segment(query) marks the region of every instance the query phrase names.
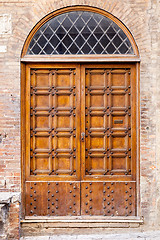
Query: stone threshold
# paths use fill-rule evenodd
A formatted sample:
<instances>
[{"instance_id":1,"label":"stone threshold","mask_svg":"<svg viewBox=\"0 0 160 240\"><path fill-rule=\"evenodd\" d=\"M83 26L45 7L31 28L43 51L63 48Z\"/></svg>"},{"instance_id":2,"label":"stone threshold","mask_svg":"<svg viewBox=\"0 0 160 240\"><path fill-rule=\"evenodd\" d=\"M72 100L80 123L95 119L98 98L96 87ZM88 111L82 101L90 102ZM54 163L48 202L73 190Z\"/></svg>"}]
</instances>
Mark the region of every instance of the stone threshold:
<instances>
[{"instance_id":1,"label":"stone threshold","mask_svg":"<svg viewBox=\"0 0 160 240\"><path fill-rule=\"evenodd\" d=\"M93 218L67 218L69 219L62 217L63 218L58 217L52 218L43 218L45 217L37 218L29 218L28 216L28 218L21 220L21 224L22 228L29 227L34 227L39 226L43 228L78 228L113 228L134 228L139 227L142 223L143 225L143 218L134 217L132 218L121 218L123 217L117 218L108 218L100 217L102 218L97 217Z\"/></svg>"}]
</instances>

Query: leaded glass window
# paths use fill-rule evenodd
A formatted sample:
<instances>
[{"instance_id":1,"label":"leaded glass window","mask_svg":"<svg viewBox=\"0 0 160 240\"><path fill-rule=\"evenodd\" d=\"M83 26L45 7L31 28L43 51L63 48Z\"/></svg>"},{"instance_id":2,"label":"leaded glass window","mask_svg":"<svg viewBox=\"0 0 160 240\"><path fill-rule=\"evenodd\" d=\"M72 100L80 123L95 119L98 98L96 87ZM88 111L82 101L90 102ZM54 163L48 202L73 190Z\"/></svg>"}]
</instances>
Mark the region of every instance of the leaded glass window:
<instances>
[{"instance_id":1,"label":"leaded glass window","mask_svg":"<svg viewBox=\"0 0 160 240\"><path fill-rule=\"evenodd\" d=\"M128 38L121 28L114 22L110 19L100 14L87 11L72 11L67 13L64 13L53 18L47 22L36 32L29 45L28 49L27 54L34 55L42 55L65 54L134 54L132 46Z\"/></svg>"}]
</instances>

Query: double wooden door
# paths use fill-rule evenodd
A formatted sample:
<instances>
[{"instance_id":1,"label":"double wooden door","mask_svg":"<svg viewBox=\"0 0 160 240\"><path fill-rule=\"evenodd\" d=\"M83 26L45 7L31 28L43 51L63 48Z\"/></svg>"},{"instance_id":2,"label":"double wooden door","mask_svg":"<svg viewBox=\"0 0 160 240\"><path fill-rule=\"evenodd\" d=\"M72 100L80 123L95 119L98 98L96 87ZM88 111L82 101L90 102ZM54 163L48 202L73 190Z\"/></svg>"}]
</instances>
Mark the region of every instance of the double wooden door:
<instances>
[{"instance_id":1,"label":"double wooden door","mask_svg":"<svg viewBox=\"0 0 160 240\"><path fill-rule=\"evenodd\" d=\"M25 165L24 190L25 216L74 216L87 215L92 216L96 215L109 216L137 216L136 158L137 160L136 132L136 87L135 64L75 64L71 63L65 64L26 64L26 80L24 113L25 121Z\"/></svg>"}]
</instances>

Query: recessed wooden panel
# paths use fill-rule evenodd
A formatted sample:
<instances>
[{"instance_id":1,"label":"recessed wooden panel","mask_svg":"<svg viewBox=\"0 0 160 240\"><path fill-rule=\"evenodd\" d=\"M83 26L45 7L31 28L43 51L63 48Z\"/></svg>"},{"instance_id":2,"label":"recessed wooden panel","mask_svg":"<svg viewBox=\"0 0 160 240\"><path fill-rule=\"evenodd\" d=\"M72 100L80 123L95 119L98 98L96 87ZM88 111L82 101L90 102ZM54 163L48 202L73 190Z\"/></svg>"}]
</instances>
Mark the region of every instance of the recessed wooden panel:
<instances>
[{"instance_id":1,"label":"recessed wooden panel","mask_svg":"<svg viewBox=\"0 0 160 240\"><path fill-rule=\"evenodd\" d=\"M38 94L38 92L35 96L35 107L38 108L47 108L45 107L49 108L50 104L49 99L49 95L47 94Z\"/></svg>"},{"instance_id":2,"label":"recessed wooden panel","mask_svg":"<svg viewBox=\"0 0 160 240\"><path fill-rule=\"evenodd\" d=\"M102 135L102 137L96 136L91 136L90 139L90 148L93 149L100 149L98 148L103 149L104 149L104 139Z\"/></svg>"},{"instance_id":3,"label":"recessed wooden panel","mask_svg":"<svg viewBox=\"0 0 160 240\"><path fill-rule=\"evenodd\" d=\"M36 171L43 170L50 170L49 167L50 160L49 157L45 156L35 156L35 166L36 164L35 169Z\"/></svg>"},{"instance_id":4,"label":"recessed wooden panel","mask_svg":"<svg viewBox=\"0 0 160 240\"><path fill-rule=\"evenodd\" d=\"M113 69L113 71L111 73L111 84L113 87L117 87L119 88L127 86L128 83L127 82L126 76L127 72L125 70L121 69Z\"/></svg>"},{"instance_id":5,"label":"recessed wooden panel","mask_svg":"<svg viewBox=\"0 0 160 240\"><path fill-rule=\"evenodd\" d=\"M69 87L73 87L72 79L73 75L72 77L72 73L71 71L63 70L59 69L56 73L56 83L57 87L64 87L62 86Z\"/></svg>"},{"instance_id":6,"label":"recessed wooden panel","mask_svg":"<svg viewBox=\"0 0 160 240\"><path fill-rule=\"evenodd\" d=\"M100 128L104 128L105 127L104 120L104 115L91 115L90 118L90 127L93 129Z\"/></svg>"},{"instance_id":7,"label":"recessed wooden panel","mask_svg":"<svg viewBox=\"0 0 160 240\"><path fill-rule=\"evenodd\" d=\"M99 94L95 94L95 95L92 94L90 98L90 101L91 107L104 107L104 96Z\"/></svg>"},{"instance_id":8,"label":"recessed wooden panel","mask_svg":"<svg viewBox=\"0 0 160 240\"><path fill-rule=\"evenodd\" d=\"M49 151L50 146L49 145L50 137L49 136L45 136L39 135L35 137L35 150L40 149L48 149Z\"/></svg>"},{"instance_id":9,"label":"recessed wooden panel","mask_svg":"<svg viewBox=\"0 0 160 240\"><path fill-rule=\"evenodd\" d=\"M98 68L98 70L94 69L93 68L91 72L90 70L85 73L88 74L89 74L90 82L90 86L97 86L95 87L100 86L104 86L105 84L105 77L104 72L103 70L99 70Z\"/></svg>"},{"instance_id":10,"label":"recessed wooden panel","mask_svg":"<svg viewBox=\"0 0 160 240\"><path fill-rule=\"evenodd\" d=\"M120 156L112 156L112 170L118 170L116 169L123 170L127 171L126 166L127 168L127 160L128 156L122 156L124 157Z\"/></svg>"},{"instance_id":11,"label":"recessed wooden panel","mask_svg":"<svg viewBox=\"0 0 160 240\"><path fill-rule=\"evenodd\" d=\"M41 128L39 129L47 128L48 129L50 125L49 124L49 118L47 114L36 114L35 117L35 127L36 129Z\"/></svg>"},{"instance_id":12,"label":"recessed wooden panel","mask_svg":"<svg viewBox=\"0 0 160 240\"><path fill-rule=\"evenodd\" d=\"M112 93L112 98L111 99L112 103L111 106L114 107L125 107L126 105L125 99L125 95L123 94L118 94L114 93L113 95Z\"/></svg>"},{"instance_id":13,"label":"recessed wooden panel","mask_svg":"<svg viewBox=\"0 0 160 240\"><path fill-rule=\"evenodd\" d=\"M58 136L57 139L57 149L69 149L69 151L72 147L71 144L71 136Z\"/></svg>"},{"instance_id":14,"label":"recessed wooden panel","mask_svg":"<svg viewBox=\"0 0 160 240\"><path fill-rule=\"evenodd\" d=\"M70 107L70 95L58 95L57 98L57 106L60 107Z\"/></svg>"},{"instance_id":15,"label":"recessed wooden panel","mask_svg":"<svg viewBox=\"0 0 160 240\"><path fill-rule=\"evenodd\" d=\"M128 141L128 136L126 135L127 136L121 135L117 135L117 136L115 135L111 137L112 147L112 149L122 149L127 150L128 144L127 139Z\"/></svg>"},{"instance_id":16,"label":"recessed wooden panel","mask_svg":"<svg viewBox=\"0 0 160 240\"><path fill-rule=\"evenodd\" d=\"M46 87L50 87L50 83L49 74L47 73L50 73L46 70L44 69L42 70L38 70L34 71L35 76L33 76L35 79L35 83L36 87L40 87L41 88Z\"/></svg>"},{"instance_id":17,"label":"recessed wooden panel","mask_svg":"<svg viewBox=\"0 0 160 240\"><path fill-rule=\"evenodd\" d=\"M114 116L112 113L111 120L111 128L117 128L121 129L124 128L122 129L126 128L127 129L129 123L128 122L128 117L126 113L117 114L115 112Z\"/></svg>"},{"instance_id":18,"label":"recessed wooden panel","mask_svg":"<svg viewBox=\"0 0 160 240\"><path fill-rule=\"evenodd\" d=\"M72 170L72 161L71 157L66 158L68 157L60 157L59 155L58 162L57 170Z\"/></svg>"},{"instance_id":19,"label":"recessed wooden panel","mask_svg":"<svg viewBox=\"0 0 160 240\"><path fill-rule=\"evenodd\" d=\"M94 157L90 156L90 172L93 170L99 171L100 170L105 170L105 160L103 156L92 156Z\"/></svg>"},{"instance_id":20,"label":"recessed wooden panel","mask_svg":"<svg viewBox=\"0 0 160 240\"><path fill-rule=\"evenodd\" d=\"M58 115L57 118L57 127L60 128L71 128L72 127L71 124L71 119L70 121L71 117L69 114L68 116L64 115L60 116L62 115Z\"/></svg>"},{"instance_id":21,"label":"recessed wooden panel","mask_svg":"<svg viewBox=\"0 0 160 240\"><path fill-rule=\"evenodd\" d=\"M56 156L54 160L54 170L56 173L56 175L61 175L62 173L63 177L65 175L71 175L71 176L76 173L75 168L76 170L75 160L73 154L71 157L70 154L60 154Z\"/></svg>"},{"instance_id":22,"label":"recessed wooden panel","mask_svg":"<svg viewBox=\"0 0 160 240\"><path fill-rule=\"evenodd\" d=\"M52 161L51 156L48 156L48 154L39 153L37 154L33 154L31 160L30 165L31 163L30 168L30 174L33 175L47 175L51 173L52 171Z\"/></svg>"}]
</instances>

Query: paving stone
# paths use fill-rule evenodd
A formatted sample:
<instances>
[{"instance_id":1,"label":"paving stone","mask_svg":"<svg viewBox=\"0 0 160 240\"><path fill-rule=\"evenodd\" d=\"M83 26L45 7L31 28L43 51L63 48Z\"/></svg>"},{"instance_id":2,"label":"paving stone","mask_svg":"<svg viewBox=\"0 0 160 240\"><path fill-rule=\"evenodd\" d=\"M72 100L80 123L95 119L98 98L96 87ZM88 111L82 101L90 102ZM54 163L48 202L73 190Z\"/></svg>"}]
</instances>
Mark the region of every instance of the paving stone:
<instances>
[{"instance_id":1,"label":"paving stone","mask_svg":"<svg viewBox=\"0 0 160 240\"><path fill-rule=\"evenodd\" d=\"M148 232L141 233L141 232L136 233L112 234L100 234L78 235L58 235L48 236L26 237L20 239L22 240L112 240L110 239L117 240L155 240L160 240L160 231L152 231Z\"/></svg>"}]
</instances>

